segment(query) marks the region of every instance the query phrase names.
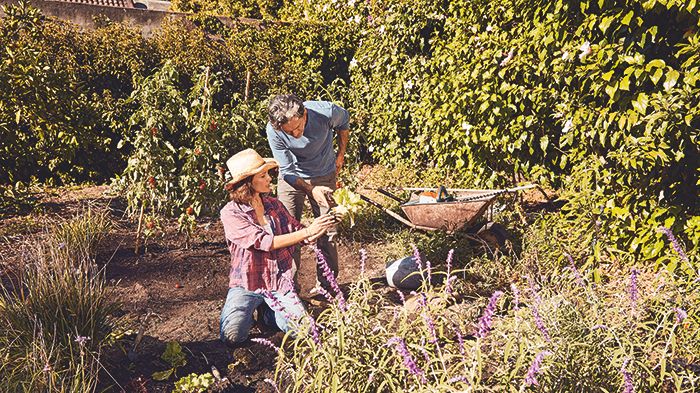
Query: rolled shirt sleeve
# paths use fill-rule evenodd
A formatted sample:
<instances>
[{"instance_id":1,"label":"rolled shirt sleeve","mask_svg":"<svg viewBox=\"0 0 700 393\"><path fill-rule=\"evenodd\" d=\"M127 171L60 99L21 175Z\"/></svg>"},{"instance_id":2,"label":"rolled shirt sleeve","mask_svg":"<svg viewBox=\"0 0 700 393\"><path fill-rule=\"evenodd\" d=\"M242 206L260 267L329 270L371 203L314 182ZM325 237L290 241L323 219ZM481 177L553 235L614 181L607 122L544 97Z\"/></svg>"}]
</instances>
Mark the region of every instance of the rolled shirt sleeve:
<instances>
[{"instance_id":1,"label":"rolled shirt sleeve","mask_svg":"<svg viewBox=\"0 0 700 393\"><path fill-rule=\"evenodd\" d=\"M332 104L331 111L331 115L330 122L331 128L335 131L341 131L349 129L349 112L345 109L337 105Z\"/></svg>"},{"instance_id":2,"label":"rolled shirt sleeve","mask_svg":"<svg viewBox=\"0 0 700 393\"><path fill-rule=\"evenodd\" d=\"M268 252L272 249L273 235L269 233L259 225L253 222L252 218L247 213L236 210L227 206L222 212L221 218L227 240L245 249L249 249L253 248L264 252Z\"/></svg>"}]
</instances>

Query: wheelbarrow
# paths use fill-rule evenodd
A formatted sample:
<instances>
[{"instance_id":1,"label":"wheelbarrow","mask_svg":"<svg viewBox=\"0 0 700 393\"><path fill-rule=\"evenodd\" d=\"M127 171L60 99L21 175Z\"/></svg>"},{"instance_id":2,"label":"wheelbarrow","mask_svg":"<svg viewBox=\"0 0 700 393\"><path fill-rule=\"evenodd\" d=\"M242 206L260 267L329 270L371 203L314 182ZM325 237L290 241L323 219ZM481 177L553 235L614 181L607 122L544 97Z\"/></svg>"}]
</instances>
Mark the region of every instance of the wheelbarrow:
<instances>
[{"instance_id":1,"label":"wheelbarrow","mask_svg":"<svg viewBox=\"0 0 700 393\"><path fill-rule=\"evenodd\" d=\"M435 202L422 203L417 197L407 201L382 188L374 189L378 192L401 203L400 207L406 218L362 194L359 195L363 200L380 209L392 217L411 228L429 231L443 230L449 233L453 233L467 227L473 227L476 222L486 211L491 204L501 195L538 187L534 184L507 189L492 190L476 189L454 189L440 188ZM399 188L405 191L434 191L434 188Z\"/></svg>"}]
</instances>

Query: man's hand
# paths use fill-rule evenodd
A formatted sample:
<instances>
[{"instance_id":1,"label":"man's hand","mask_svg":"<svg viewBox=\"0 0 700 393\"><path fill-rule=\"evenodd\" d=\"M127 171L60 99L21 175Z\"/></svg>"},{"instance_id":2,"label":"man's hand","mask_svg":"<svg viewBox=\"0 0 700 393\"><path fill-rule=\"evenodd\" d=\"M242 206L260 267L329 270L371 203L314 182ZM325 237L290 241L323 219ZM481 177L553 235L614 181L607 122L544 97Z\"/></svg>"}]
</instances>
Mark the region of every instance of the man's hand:
<instances>
[{"instance_id":1,"label":"man's hand","mask_svg":"<svg viewBox=\"0 0 700 393\"><path fill-rule=\"evenodd\" d=\"M332 198L333 191L331 188L324 186L315 186L312 190L312 196L317 203L321 206L330 207L327 198Z\"/></svg>"},{"instance_id":2,"label":"man's hand","mask_svg":"<svg viewBox=\"0 0 700 393\"><path fill-rule=\"evenodd\" d=\"M336 159L335 162L336 170L336 174L339 174L344 164L344 155L341 155L339 154Z\"/></svg>"}]
</instances>

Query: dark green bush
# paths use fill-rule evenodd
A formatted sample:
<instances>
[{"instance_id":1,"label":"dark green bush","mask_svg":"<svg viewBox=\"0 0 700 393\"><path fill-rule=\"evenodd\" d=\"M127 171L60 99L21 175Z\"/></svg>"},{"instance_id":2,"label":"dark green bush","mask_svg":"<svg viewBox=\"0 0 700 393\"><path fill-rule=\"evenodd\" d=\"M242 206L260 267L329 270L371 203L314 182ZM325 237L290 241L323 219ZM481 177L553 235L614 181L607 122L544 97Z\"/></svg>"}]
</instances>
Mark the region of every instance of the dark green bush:
<instances>
[{"instance_id":1,"label":"dark green bush","mask_svg":"<svg viewBox=\"0 0 700 393\"><path fill-rule=\"evenodd\" d=\"M389 4L389 12L373 13L372 2L360 14L370 12L373 17L355 57L351 88L358 127L366 133L368 147L381 162L392 163L399 161L429 163L471 175L474 185L502 186L524 179L593 194L593 213L617 248L651 258L658 256L665 242L657 227L673 227L695 252L699 237L697 211L699 103L700 39L697 32L700 7L695 3L625 1L545 2L525 0L521 1L456 1L445 5L435 2L416 7L397 1ZM339 11L339 19L348 16Z\"/></svg>"}]
</instances>

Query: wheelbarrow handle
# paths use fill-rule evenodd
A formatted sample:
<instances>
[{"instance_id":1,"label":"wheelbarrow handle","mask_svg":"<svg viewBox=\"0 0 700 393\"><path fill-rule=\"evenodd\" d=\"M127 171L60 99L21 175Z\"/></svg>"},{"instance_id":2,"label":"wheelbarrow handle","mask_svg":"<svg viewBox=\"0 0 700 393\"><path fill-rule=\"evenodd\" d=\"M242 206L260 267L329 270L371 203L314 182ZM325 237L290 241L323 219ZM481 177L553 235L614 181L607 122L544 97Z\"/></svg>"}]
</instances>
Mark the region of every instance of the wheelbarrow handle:
<instances>
[{"instance_id":1,"label":"wheelbarrow handle","mask_svg":"<svg viewBox=\"0 0 700 393\"><path fill-rule=\"evenodd\" d=\"M406 202L397 196L382 188L377 188L376 191L383 195L384 195L400 203L403 203Z\"/></svg>"},{"instance_id":2,"label":"wheelbarrow handle","mask_svg":"<svg viewBox=\"0 0 700 393\"><path fill-rule=\"evenodd\" d=\"M382 210L383 210L387 209L382 205L375 201L361 194L359 194L361 199L370 204Z\"/></svg>"}]
</instances>

